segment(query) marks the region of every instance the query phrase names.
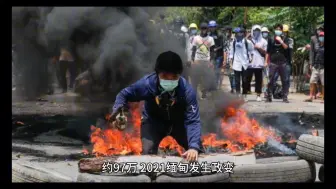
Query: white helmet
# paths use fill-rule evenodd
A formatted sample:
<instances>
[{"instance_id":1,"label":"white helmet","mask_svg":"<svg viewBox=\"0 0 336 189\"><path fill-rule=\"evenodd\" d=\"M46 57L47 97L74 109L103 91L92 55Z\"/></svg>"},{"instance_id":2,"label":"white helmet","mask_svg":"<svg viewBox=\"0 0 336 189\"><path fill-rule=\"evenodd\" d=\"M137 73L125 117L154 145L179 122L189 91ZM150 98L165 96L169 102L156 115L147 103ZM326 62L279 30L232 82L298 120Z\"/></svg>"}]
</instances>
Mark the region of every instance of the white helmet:
<instances>
[{"instance_id":1,"label":"white helmet","mask_svg":"<svg viewBox=\"0 0 336 189\"><path fill-rule=\"evenodd\" d=\"M263 27L261 30L261 32L269 32L268 28L267 27Z\"/></svg>"},{"instance_id":2,"label":"white helmet","mask_svg":"<svg viewBox=\"0 0 336 189\"><path fill-rule=\"evenodd\" d=\"M188 28L187 27L183 25L181 28L181 31L185 33L189 32L188 31Z\"/></svg>"}]
</instances>

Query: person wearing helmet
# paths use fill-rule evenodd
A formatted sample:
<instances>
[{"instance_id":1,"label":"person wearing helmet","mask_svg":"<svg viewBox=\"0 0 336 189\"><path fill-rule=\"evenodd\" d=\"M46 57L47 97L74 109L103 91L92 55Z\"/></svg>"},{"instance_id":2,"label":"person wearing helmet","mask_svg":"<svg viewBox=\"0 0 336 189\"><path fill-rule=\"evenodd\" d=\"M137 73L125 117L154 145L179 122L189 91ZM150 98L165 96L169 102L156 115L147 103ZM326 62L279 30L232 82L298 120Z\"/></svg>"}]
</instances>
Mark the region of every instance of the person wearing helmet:
<instances>
[{"instance_id":1,"label":"person wearing helmet","mask_svg":"<svg viewBox=\"0 0 336 189\"><path fill-rule=\"evenodd\" d=\"M310 95L309 99L304 100L307 102L312 102L314 97L316 93L317 86L318 81L320 81L322 86L321 94L322 96L322 100L324 100L324 32L322 31L321 30L318 36L318 44L319 45L315 46L314 53L314 59L312 64L310 64L310 68L312 71L310 81Z\"/></svg>"},{"instance_id":2,"label":"person wearing helmet","mask_svg":"<svg viewBox=\"0 0 336 189\"><path fill-rule=\"evenodd\" d=\"M224 32L223 49L223 68L227 71L229 78L231 89L231 91L229 92L234 93L235 91L235 82L234 73L231 68L230 70L229 57L229 53L231 48L233 44L234 38L232 34L232 27L230 26L225 26L224 28Z\"/></svg>"},{"instance_id":3,"label":"person wearing helmet","mask_svg":"<svg viewBox=\"0 0 336 189\"><path fill-rule=\"evenodd\" d=\"M290 79L292 67L292 63L293 51L294 41L289 35L289 26L285 24L283 26L283 35L285 40L288 40L288 52L287 50L288 56L287 56L288 58L286 68L286 73L288 78L286 79L288 87L290 87ZM274 78L275 80L276 81L278 80L279 76L279 72L276 72ZM276 86L276 83L275 81L275 84Z\"/></svg>"},{"instance_id":4,"label":"person wearing helmet","mask_svg":"<svg viewBox=\"0 0 336 189\"><path fill-rule=\"evenodd\" d=\"M182 155L189 161L197 161L198 155L202 148L201 139L201 126L199 110L196 96L196 92L184 78L180 76L183 71L183 64L179 55L170 51L160 53L156 61L155 72L145 76L133 84L125 88L119 92L116 98L112 113L109 122L113 125L119 125L117 118L123 109L127 109L128 102L137 102L144 101L144 108L142 113L141 126L142 154L157 154L159 145L162 139L167 136L171 136L187 151Z\"/></svg>"},{"instance_id":5,"label":"person wearing helmet","mask_svg":"<svg viewBox=\"0 0 336 189\"><path fill-rule=\"evenodd\" d=\"M252 61L253 57L252 59L253 44L249 40L245 38L245 29L243 28L238 27L234 29L235 34L235 38L233 42L232 48L231 48L229 57L230 61L231 69L233 69L235 77L235 81L236 91L237 95L241 96L241 86L243 89L242 94L243 94L245 102L246 100L247 102L247 87L248 87L246 79L247 79L247 75L246 69L247 71L248 66Z\"/></svg>"},{"instance_id":6,"label":"person wearing helmet","mask_svg":"<svg viewBox=\"0 0 336 189\"><path fill-rule=\"evenodd\" d=\"M193 38L192 51L191 59L193 63L192 66L192 85L196 91L198 86L202 81L202 94L201 99L205 99L208 91L212 90L215 86L215 75L213 71L213 64L210 63L214 59L213 55L215 43L213 37L208 35L208 24L203 22L200 26L200 34Z\"/></svg>"},{"instance_id":7,"label":"person wearing helmet","mask_svg":"<svg viewBox=\"0 0 336 189\"><path fill-rule=\"evenodd\" d=\"M252 80L253 74L255 77L255 91L257 94L257 101L260 102L262 101L261 97L262 89L262 77L264 64L265 60L265 56L267 48L267 41L262 37L261 30L261 26L259 25L255 25L252 27L251 34L252 32L251 38L252 36L251 42L252 42L254 46L253 52L253 58L251 64L249 64L247 71L247 83L249 87Z\"/></svg>"},{"instance_id":8,"label":"person wearing helmet","mask_svg":"<svg viewBox=\"0 0 336 189\"><path fill-rule=\"evenodd\" d=\"M269 71L267 67L264 67L263 72L263 82L262 86L263 84L262 90L264 94L264 98L267 98L267 91L268 79L269 79L268 77L268 73ZM267 42L268 43L270 37L269 34L270 33L267 27L262 27L261 31L262 35L262 36ZM270 60L265 60L268 61Z\"/></svg>"},{"instance_id":9,"label":"person wearing helmet","mask_svg":"<svg viewBox=\"0 0 336 189\"><path fill-rule=\"evenodd\" d=\"M269 37L269 31L267 27L263 27L261 30L262 34L262 37L268 41Z\"/></svg>"},{"instance_id":10,"label":"person wearing helmet","mask_svg":"<svg viewBox=\"0 0 336 189\"><path fill-rule=\"evenodd\" d=\"M208 25L209 27L209 34L212 38L213 37L215 43L214 52L214 61L213 59L214 68L216 79L216 89L220 89L222 85L222 82L223 78L221 74L221 72L223 65L223 37L217 30L217 25L216 21L212 20L213 21L210 21Z\"/></svg>"},{"instance_id":11,"label":"person wearing helmet","mask_svg":"<svg viewBox=\"0 0 336 189\"><path fill-rule=\"evenodd\" d=\"M267 52L265 60L265 67L269 66L269 81L267 89L267 95L266 102L272 102L272 94L274 90L274 83L276 82L274 78L276 72L279 72L280 78L281 78L283 98L283 102L288 103L289 103L288 98L288 89L289 91L288 83L287 78L288 80L286 66L289 59L288 54L289 43L288 38L284 38L282 34L283 30L283 26L282 24L278 24L274 26L274 31L275 35L274 38L271 38L268 43ZM270 63L268 62L268 58L270 58Z\"/></svg>"}]
</instances>

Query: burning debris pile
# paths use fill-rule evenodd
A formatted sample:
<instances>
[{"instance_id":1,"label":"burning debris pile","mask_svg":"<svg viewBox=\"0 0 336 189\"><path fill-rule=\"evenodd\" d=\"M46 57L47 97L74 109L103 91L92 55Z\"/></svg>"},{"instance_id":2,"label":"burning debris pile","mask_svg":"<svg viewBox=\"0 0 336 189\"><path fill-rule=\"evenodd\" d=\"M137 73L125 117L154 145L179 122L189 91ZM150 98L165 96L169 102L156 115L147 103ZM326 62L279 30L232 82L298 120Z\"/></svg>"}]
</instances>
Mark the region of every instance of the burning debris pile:
<instances>
[{"instance_id":1,"label":"burning debris pile","mask_svg":"<svg viewBox=\"0 0 336 189\"><path fill-rule=\"evenodd\" d=\"M236 109L231 107L227 109L221 121L220 129L222 133L209 133L202 136L202 142L205 153L232 153L254 149L258 157L270 156L293 155L295 154L294 150L296 141L293 135L289 134L284 134L271 127L263 127L254 119L249 118L246 111L242 109ZM142 150L140 134L141 117L138 105L132 105L131 111L131 122L132 128L129 132L121 131L114 129L102 129L91 125L92 132L91 137L92 149L91 154L97 156L130 155L140 155ZM176 141L173 137L167 135L161 142L159 146L159 152L168 155L181 155L184 150ZM90 154L89 150L85 147L84 152L86 154Z\"/></svg>"}]
</instances>

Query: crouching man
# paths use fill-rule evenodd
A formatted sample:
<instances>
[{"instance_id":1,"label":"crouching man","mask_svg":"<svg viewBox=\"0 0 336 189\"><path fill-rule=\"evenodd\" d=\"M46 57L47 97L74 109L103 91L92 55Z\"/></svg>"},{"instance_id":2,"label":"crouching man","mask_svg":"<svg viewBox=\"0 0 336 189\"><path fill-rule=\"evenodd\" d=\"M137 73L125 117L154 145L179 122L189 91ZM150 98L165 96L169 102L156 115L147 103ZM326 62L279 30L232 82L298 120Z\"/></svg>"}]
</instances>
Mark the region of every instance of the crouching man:
<instances>
[{"instance_id":1,"label":"crouching man","mask_svg":"<svg viewBox=\"0 0 336 189\"><path fill-rule=\"evenodd\" d=\"M128 87L124 89L117 95L110 121L114 123L119 120L117 117L128 102L134 102L145 101L142 116L141 128L142 154L157 154L159 144L163 138L169 135L173 137L186 151L183 155L188 161L196 161L201 150L201 125L198 105L195 90L188 83L185 78L180 76L183 70L183 64L181 58L174 52L168 51L159 55L156 61L155 72L144 77Z\"/></svg>"}]
</instances>

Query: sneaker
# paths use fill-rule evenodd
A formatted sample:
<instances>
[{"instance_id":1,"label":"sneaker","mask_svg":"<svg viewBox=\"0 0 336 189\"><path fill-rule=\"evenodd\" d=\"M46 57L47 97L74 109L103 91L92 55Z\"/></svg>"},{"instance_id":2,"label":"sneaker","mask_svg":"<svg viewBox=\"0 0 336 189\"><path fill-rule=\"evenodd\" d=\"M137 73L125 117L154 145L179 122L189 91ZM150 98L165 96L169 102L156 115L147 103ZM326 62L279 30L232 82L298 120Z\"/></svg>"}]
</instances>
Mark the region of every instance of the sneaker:
<instances>
[{"instance_id":1,"label":"sneaker","mask_svg":"<svg viewBox=\"0 0 336 189\"><path fill-rule=\"evenodd\" d=\"M272 98L266 98L266 101L264 101L268 103L272 102Z\"/></svg>"},{"instance_id":2,"label":"sneaker","mask_svg":"<svg viewBox=\"0 0 336 189\"><path fill-rule=\"evenodd\" d=\"M262 100L260 96L257 96L257 102L261 102Z\"/></svg>"},{"instance_id":3,"label":"sneaker","mask_svg":"<svg viewBox=\"0 0 336 189\"><path fill-rule=\"evenodd\" d=\"M247 102L248 102L247 95L244 95L244 101Z\"/></svg>"},{"instance_id":4,"label":"sneaker","mask_svg":"<svg viewBox=\"0 0 336 189\"><path fill-rule=\"evenodd\" d=\"M283 101L285 103L289 103L288 99L286 98L284 98Z\"/></svg>"},{"instance_id":5,"label":"sneaker","mask_svg":"<svg viewBox=\"0 0 336 189\"><path fill-rule=\"evenodd\" d=\"M202 95L200 99L202 100L206 99L207 95L206 97L206 93L202 93Z\"/></svg>"}]
</instances>

